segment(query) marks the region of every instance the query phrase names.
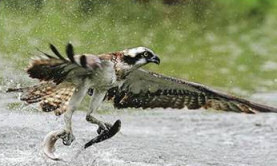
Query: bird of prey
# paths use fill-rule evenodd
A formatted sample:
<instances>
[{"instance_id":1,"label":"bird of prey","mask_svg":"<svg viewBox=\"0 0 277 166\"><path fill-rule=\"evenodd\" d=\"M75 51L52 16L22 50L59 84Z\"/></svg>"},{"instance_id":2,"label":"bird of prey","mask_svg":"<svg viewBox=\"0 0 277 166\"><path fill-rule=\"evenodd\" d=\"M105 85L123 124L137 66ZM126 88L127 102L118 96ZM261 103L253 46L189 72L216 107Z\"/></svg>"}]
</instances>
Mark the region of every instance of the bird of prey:
<instances>
[{"instance_id":1,"label":"bird of prey","mask_svg":"<svg viewBox=\"0 0 277 166\"><path fill-rule=\"evenodd\" d=\"M98 135L83 146L85 148L112 137L120 130L121 124L119 119L112 125L97 119L93 114L96 111L103 101L112 101L115 108L158 108L172 108L181 109L185 107L189 109L210 108L218 110L249 113L264 112L273 112L277 113L277 109L272 107L260 104L214 90L203 85L170 77L140 69L143 66L149 63L159 64L161 59L150 49L143 47L132 48L121 51L99 55L87 54L83 54L75 55L72 44L67 44L66 49L67 58L63 57L54 45L50 44L50 48L55 56L42 52L42 55L32 60L27 72L31 78L35 78L40 80L39 84L34 86L22 88L10 88L7 92L21 92L22 94L20 99L28 103L39 103L43 111L48 112L54 112L56 116L64 113L64 120L65 124L64 129L53 131L45 136L43 150L46 156L55 160L59 159L54 153L54 147L55 143L59 138L62 139L64 145L71 145L75 138L72 131L71 120L73 113L76 109L86 94L91 95L90 107L85 119L91 123L99 126L97 131Z\"/></svg>"}]
</instances>

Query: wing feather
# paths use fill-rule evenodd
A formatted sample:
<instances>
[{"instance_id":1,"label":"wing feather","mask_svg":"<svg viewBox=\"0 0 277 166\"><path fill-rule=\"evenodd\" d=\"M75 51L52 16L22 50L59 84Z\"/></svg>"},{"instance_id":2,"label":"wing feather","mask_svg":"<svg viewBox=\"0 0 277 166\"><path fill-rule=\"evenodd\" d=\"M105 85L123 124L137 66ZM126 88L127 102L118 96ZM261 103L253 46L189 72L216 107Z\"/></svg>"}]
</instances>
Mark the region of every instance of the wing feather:
<instances>
[{"instance_id":1,"label":"wing feather","mask_svg":"<svg viewBox=\"0 0 277 166\"><path fill-rule=\"evenodd\" d=\"M50 44L50 48L55 55L60 59L64 61L66 61L66 60L59 52L54 45Z\"/></svg>"},{"instance_id":2,"label":"wing feather","mask_svg":"<svg viewBox=\"0 0 277 166\"><path fill-rule=\"evenodd\" d=\"M108 91L106 99L108 100L112 100L116 108L126 108L131 107L138 108L140 107L144 109L147 108L154 108L158 107L165 108L175 108L180 109L186 107L189 109L198 109L202 107L206 109L211 108L218 110L238 112L252 113L259 112L277 112L276 108L271 107L256 103L240 98L231 95L225 94L209 88L203 85L170 77L165 76L155 73L150 72L143 70L138 70L133 72L127 77L125 82L120 88L116 87L112 88Z\"/></svg>"},{"instance_id":3,"label":"wing feather","mask_svg":"<svg viewBox=\"0 0 277 166\"><path fill-rule=\"evenodd\" d=\"M68 44L66 48L67 55L69 59L64 58L59 52L54 45L50 44L50 48L52 51L57 57L54 57L48 54L42 52L44 55L44 57L41 56L37 58L32 60L30 65L27 70L27 72L31 78L36 78L42 81L52 81L58 84L65 80L69 74L69 73L73 73L75 78L76 77L83 77L88 75L92 73L97 68L101 67L101 63L100 59L96 56L91 54L82 55L82 56L78 55L74 56L74 52L72 44ZM77 72L72 72L73 70Z\"/></svg>"},{"instance_id":4,"label":"wing feather","mask_svg":"<svg viewBox=\"0 0 277 166\"><path fill-rule=\"evenodd\" d=\"M6 91L9 92L22 92L21 97L20 95L20 100L24 101L29 104L38 103L40 104L40 106L44 112L49 112L54 111L56 115L60 115L66 112L69 102L76 88L74 84L67 82L62 83L58 85L52 82L42 82L42 83L30 87L20 88L10 88Z\"/></svg>"},{"instance_id":5,"label":"wing feather","mask_svg":"<svg viewBox=\"0 0 277 166\"><path fill-rule=\"evenodd\" d=\"M72 44L69 43L66 48L66 52L68 57L72 63L76 63L74 57L74 50Z\"/></svg>"}]
</instances>

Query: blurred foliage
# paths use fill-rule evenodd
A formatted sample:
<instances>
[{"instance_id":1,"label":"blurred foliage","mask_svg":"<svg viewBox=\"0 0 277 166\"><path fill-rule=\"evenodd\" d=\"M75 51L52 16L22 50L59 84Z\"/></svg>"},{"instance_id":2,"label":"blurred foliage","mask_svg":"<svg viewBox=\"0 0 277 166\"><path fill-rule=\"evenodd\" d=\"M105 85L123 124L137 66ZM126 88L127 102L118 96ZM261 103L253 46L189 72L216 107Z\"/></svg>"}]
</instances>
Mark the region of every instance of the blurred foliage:
<instances>
[{"instance_id":1,"label":"blurred foliage","mask_svg":"<svg viewBox=\"0 0 277 166\"><path fill-rule=\"evenodd\" d=\"M177 0L171 1L163 0L62 0L1 0L0 5L0 57L13 62L19 69L23 69L28 63L28 59L32 56L38 54L35 48L49 52L48 43L53 43L63 50L66 43L70 41L74 44L77 53L98 53L109 52L142 45L152 49L161 56L162 62L160 66L150 65L145 68L158 72L226 89L235 93L244 94L243 92L268 91L276 88L277 77L276 73L277 67L276 45L277 39L277 1L271 0L226 0Z\"/></svg>"}]
</instances>

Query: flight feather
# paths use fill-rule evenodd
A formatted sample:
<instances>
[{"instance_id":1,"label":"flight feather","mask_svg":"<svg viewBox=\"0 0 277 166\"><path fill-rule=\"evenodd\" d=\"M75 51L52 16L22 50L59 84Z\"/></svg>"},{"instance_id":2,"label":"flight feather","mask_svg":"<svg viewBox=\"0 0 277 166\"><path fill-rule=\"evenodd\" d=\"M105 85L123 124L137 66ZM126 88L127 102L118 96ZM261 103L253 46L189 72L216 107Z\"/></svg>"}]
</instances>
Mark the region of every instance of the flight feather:
<instances>
[{"instance_id":1,"label":"flight feather","mask_svg":"<svg viewBox=\"0 0 277 166\"><path fill-rule=\"evenodd\" d=\"M164 76L163 75L139 69L133 72L128 75L124 84L120 87L115 87L110 89L107 94L106 99L108 100L112 100L116 108L126 108L130 107L139 108L155 108L159 107L164 108L175 108L180 109L186 107L189 109L208 108L212 108L218 110L238 112L252 113L259 112L276 112L277 114L277 109L275 108L252 102L241 98L219 92L203 85L170 77Z\"/></svg>"}]
</instances>

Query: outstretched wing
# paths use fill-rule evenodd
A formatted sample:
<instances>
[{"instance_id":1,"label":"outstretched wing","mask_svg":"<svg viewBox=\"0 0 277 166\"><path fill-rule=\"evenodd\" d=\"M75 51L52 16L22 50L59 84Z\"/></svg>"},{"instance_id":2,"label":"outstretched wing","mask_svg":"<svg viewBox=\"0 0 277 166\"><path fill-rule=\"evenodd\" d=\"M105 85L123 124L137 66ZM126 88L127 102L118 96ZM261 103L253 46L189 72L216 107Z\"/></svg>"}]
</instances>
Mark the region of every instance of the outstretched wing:
<instances>
[{"instance_id":1,"label":"outstretched wing","mask_svg":"<svg viewBox=\"0 0 277 166\"><path fill-rule=\"evenodd\" d=\"M176 79L171 77L167 77L159 74L146 71L142 70L138 70L133 72L128 76L126 81L121 88L115 87L109 90L106 97L107 100L112 100L116 108L124 108L133 107L138 108L140 107L144 109L147 108L154 108L158 107L167 108L176 108L180 109L185 107L185 106L189 109L208 108L212 108L218 110L238 112L255 113L256 111L265 112L276 112L277 114L277 109L272 107L267 106L251 102L247 100L218 92L200 84L195 83Z\"/></svg>"},{"instance_id":2,"label":"outstretched wing","mask_svg":"<svg viewBox=\"0 0 277 166\"><path fill-rule=\"evenodd\" d=\"M98 56L85 54L86 55L75 55L74 53L73 46L69 43L66 48L66 53L68 58L64 58L59 52L54 45L50 44L50 48L52 51L56 56L56 57L50 55L46 53L42 52L45 55L36 58L31 61L31 65L28 67L27 72L28 73L30 77L40 79L38 80L45 81L52 81L58 84L65 80L69 74L70 73L74 73L73 76L75 77L89 75L96 68L102 67L101 66L101 62L99 58L97 57Z\"/></svg>"}]
</instances>

